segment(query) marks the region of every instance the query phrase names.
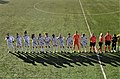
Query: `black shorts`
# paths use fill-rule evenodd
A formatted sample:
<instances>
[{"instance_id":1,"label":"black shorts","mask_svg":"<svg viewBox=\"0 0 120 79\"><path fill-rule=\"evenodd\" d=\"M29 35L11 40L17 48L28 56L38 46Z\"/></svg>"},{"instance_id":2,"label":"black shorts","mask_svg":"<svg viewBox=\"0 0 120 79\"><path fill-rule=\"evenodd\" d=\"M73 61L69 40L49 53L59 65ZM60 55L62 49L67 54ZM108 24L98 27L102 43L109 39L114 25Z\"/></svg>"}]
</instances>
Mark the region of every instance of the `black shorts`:
<instances>
[{"instance_id":1,"label":"black shorts","mask_svg":"<svg viewBox=\"0 0 120 79\"><path fill-rule=\"evenodd\" d=\"M116 45L116 43L112 43L112 47L115 47Z\"/></svg>"},{"instance_id":2,"label":"black shorts","mask_svg":"<svg viewBox=\"0 0 120 79\"><path fill-rule=\"evenodd\" d=\"M90 47L93 47L91 46L95 47L96 43L97 42L92 43L94 42L90 42Z\"/></svg>"},{"instance_id":3,"label":"black shorts","mask_svg":"<svg viewBox=\"0 0 120 79\"><path fill-rule=\"evenodd\" d=\"M104 42L99 42L99 46L101 47L103 43Z\"/></svg>"},{"instance_id":4,"label":"black shorts","mask_svg":"<svg viewBox=\"0 0 120 79\"><path fill-rule=\"evenodd\" d=\"M105 45L108 46L106 45L110 46L111 42L112 41L105 41Z\"/></svg>"}]
</instances>

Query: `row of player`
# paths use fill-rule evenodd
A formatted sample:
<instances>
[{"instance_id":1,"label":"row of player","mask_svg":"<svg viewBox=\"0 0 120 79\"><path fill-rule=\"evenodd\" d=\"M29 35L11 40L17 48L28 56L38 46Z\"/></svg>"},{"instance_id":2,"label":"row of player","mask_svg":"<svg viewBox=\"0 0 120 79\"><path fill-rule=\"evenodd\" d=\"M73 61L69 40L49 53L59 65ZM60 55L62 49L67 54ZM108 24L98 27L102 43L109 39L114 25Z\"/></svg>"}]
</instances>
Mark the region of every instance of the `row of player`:
<instances>
[{"instance_id":1,"label":"row of player","mask_svg":"<svg viewBox=\"0 0 120 79\"><path fill-rule=\"evenodd\" d=\"M74 35L71 35L70 32L66 38L66 48L63 46L65 46L64 43L64 38L60 33L58 37L55 36L55 34L52 34L52 38L51 39L47 32L46 34L45 32L45 36L41 36L43 35L39 34L38 38L34 35L36 34L32 34L31 38L32 40L32 52L35 52L36 49L37 53L39 51L43 52L44 51L54 51L54 52L58 51L58 47L60 47L60 51L65 51L65 50L69 52L75 50L76 46L79 48L77 50L79 53L80 49L80 44L83 49L82 52L86 52L87 40L87 38L85 34L82 34L80 38L80 34L76 31ZM29 39L30 39L27 33L27 31L25 31L24 34L23 38L24 42L24 48L22 48L22 39L18 33L17 33L14 41L14 38L14 37L9 35L9 33L7 33L7 37L6 35L5 40L7 40L8 51L11 51L12 48L12 51L19 51L30 52L30 44ZM105 42L104 52L105 50L105 53L108 46L108 50L109 52L111 51L110 47L111 41L112 43L112 51L116 52L116 43L118 40L118 46L119 44L118 48L120 45L120 37L117 37L115 33L113 36L113 38L109 33L108 31L105 36L104 38L102 33L100 33L99 40L99 46L98 50L99 52L103 52L102 49L103 42ZM93 32L93 34L90 37L90 52L96 52L95 48L96 44L96 37ZM14 49L14 42L15 40L16 42L16 46ZM51 44L49 43L52 43L52 50L51 48Z\"/></svg>"}]
</instances>

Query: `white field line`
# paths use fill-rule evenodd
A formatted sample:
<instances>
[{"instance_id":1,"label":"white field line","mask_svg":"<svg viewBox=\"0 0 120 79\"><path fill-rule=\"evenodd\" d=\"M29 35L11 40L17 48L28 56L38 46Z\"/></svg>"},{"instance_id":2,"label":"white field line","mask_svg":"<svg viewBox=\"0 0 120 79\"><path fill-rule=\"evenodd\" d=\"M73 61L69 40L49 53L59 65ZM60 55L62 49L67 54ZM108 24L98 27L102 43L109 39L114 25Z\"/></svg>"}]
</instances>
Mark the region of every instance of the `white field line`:
<instances>
[{"instance_id":1,"label":"white field line","mask_svg":"<svg viewBox=\"0 0 120 79\"><path fill-rule=\"evenodd\" d=\"M36 6L40 3L35 3L37 4L33 4L35 5L33 6L35 10L45 13L49 14L58 15L83 15L83 13L59 13L51 12L40 9L39 10ZM90 14L85 14L87 15L91 15L95 16L100 15L108 15L113 14L120 13L120 10L111 12L102 13Z\"/></svg>"},{"instance_id":2,"label":"white field line","mask_svg":"<svg viewBox=\"0 0 120 79\"><path fill-rule=\"evenodd\" d=\"M84 9L82 5L82 4L81 0L79 0L79 3L83 13L83 15L85 19L86 24L88 28L90 34L91 36L91 32L90 27L87 20ZM107 79L105 72L102 65L100 60L100 56L97 54L98 59L102 73L104 77L104 79ZM95 51L98 52L96 47L95 46Z\"/></svg>"}]
</instances>

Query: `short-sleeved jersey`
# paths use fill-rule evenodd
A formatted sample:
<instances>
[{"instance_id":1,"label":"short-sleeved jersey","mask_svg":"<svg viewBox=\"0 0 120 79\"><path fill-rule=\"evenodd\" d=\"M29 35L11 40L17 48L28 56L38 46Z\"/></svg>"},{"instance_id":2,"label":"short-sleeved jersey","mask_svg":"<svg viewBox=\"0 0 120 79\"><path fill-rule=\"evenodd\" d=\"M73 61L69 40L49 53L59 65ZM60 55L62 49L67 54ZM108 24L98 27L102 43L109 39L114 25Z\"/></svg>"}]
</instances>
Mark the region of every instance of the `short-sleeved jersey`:
<instances>
[{"instance_id":1,"label":"short-sleeved jersey","mask_svg":"<svg viewBox=\"0 0 120 79\"><path fill-rule=\"evenodd\" d=\"M67 36L66 39L67 44L72 42L72 37Z\"/></svg>"},{"instance_id":2,"label":"short-sleeved jersey","mask_svg":"<svg viewBox=\"0 0 120 79\"><path fill-rule=\"evenodd\" d=\"M80 35L78 34L74 34L73 37L73 41L75 42L79 42L80 40Z\"/></svg>"},{"instance_id":3,"label":"short-sleeved jersey","mask_svg":"<svg viewBox=\"0 0 120 79\"><path fill-rule=\"evenodd\" d=\"M20 43L21 41L22 40L20 36L16 36L16 42Z\"/></svg>"},{"instance_id":4,"label":"short-sleeved jersey","mask_svg":"<svg viewBox=\"0 0 120 79\"><path fill-rule=\"evenodd\" d=\"M112 38L111 35L106 34L105 37L105 41L111 41Z\"/></svg>"},{"instance_id":5,"label":"short-sleeved jersey","mask_svg":"<svg viewBox=\"0 0 120 79\"><path fill-rule=\"evenodd\" d=\"M38 37L38 43L44 43L44 37Z\"/></svg>"},{"instance_id":6,"label":"short-sleeved jersey","mask_svg":"<svg viewBox=\"0 0 120 79\"><path fill-rule=\"evenodd\" d=\"M81 36L81 43L87 43L87 37L86 36L82 37L84 36Z\"/></svg>"},{"instance_id":7,"label":"short-sleeved jersey","mask_svg":"<svg viewBox=\"0 0 120 79\"><path fill-rule=\"evenodd\" d=\"M96 41L96 37L95 36L91 36L90 38L90 42L95 43Z\"/></svg>"},{"instance_id":8,"label":"short-sleeved jersey","mask_svg":"<svg viewBox=\"0 0 120 79\"><path fill-rule=\"evenodd\" d=\"M115 43L117 42L117 37L113 36L112 38L112 42Z\"/></svg>"},{"instance_id":9,"label":"short-sleeved jersey","mask_svg":"<svg viewBox=\"0 0 120 79\"><path fill-rule=\"evenodd\" d=\"M14 37L12 36L6 36L5 40L10 43L12 43L14 41Z\"/></svg>"},{"instance_id":10,"label":"short-sleeved jersey","mask_svg":"<svg viewBox=\"0 0 120 79\"><path fill-rule=\"evenodd\" d=\"M36 43L36 37L33 37L32 39L32 43Z\"/></svg>"},{"instance_id":11,"label":"short-sleeved jersey","mask_svg":"<svg viewBox=\"0 0 120 79\"><path fill-rule=\"evenodd\" d=\"M28 35L24 35L23 38L24 38L24 42L28 42L29 40L29 36Z\"/></svg>"},{"instance_id":12,"label":"short-sleeved jersey","mask_svg":"<svg viewBox=\"0 0 120 79\"><path fill-rule=\"evenodd\" d=\"M59 37L58 39L60 44L63 43L64 43L64 38L63 37Z\"/></svg>"},{"instance_id":13,"label":"short-sleeved jersey","mask_svg":"<svg viewBox=\"0 0 120 79\"><path fill-rule=\"evenodd\" d=\"M45 42L45 43L49 43L51 39L50 38L49 36L44 38Z\"/></svg>"},{"instance_id":14,"label":"short-sleeved jersey","mask_svg":"<svg viewBox=\"0 0 120 79\"><path fill-rule=\"evenodd\" d=\"M52 37L52 42L53 46L55 44L57 44L57 38L55 37L53 39Z\"/></svg>"}]
</instances>

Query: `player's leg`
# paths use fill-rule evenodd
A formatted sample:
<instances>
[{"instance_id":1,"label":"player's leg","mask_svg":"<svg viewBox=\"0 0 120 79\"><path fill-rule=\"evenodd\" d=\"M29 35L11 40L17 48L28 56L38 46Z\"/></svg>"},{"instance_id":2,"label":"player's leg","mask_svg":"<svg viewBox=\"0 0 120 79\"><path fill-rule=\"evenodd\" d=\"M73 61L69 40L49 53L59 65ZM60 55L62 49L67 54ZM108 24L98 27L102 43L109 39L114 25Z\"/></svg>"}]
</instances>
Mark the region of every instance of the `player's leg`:
<instances>
[{"instance_id":1,"label":"player's leg","mask_svg":"<svg viewBox=\"0 0 120 79\"><path fill-rule=\"evenodd\" d=\"M90 42L90 52L92 52L92 42Z\"/></svg>"},{"instance_id":2,"label":"player's leg","mask_svg":"<svg viewBox=\"0 0 120 79\"><path fill-rule=\"evenodd\" d=\"M107 52L106 50L107 48L107 44L108 46L107 41L105 41L105 44L104 51Z\"/></svg>"},{"instance_id":3,"label":"player's leg","mask_svg":"<svg viewBox=\"0 0 120 79\"><path fill-rule=\"evenodd\" d=\"M110 53L110 46L111 42L109 40L108 45L108 50Z\"/></svg>"},{"instance_id":4,"label":"player's leg","mask_svg":"<svg viewBox=\"0 0 120 79\"><path fill-rule=\"evenodd\" d=\"M95 52L95 47L96 43L93 43L93 52Z\"/></svg>"}]
</instances>

